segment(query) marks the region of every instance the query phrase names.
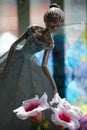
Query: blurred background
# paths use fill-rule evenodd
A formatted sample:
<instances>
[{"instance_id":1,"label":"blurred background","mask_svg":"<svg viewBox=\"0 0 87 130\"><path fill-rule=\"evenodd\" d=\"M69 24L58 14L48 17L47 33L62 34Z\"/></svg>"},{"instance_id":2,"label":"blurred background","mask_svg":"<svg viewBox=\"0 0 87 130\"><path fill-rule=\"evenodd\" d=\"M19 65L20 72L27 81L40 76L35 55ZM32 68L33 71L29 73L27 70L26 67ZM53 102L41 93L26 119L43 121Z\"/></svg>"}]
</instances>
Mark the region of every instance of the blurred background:
<instances>
[{"instance_id":1,"label":"blurred background","mask_svg":"<svg viewBox=\"0 0 87 130\"><path fill-rule=\"evenodd\" d=\"M86 10L87 6L86 0L65 0L67 1L61 0L0 0L0 57L7 52L12 44L18 37L21 34L26 30L27 26L34 24L41 25L39 26L44 26L43 17L44 14L49 7L50 3L51 3L55 2L59 4L62 9L64 10L65 16L65 20L64 25L61 26L53 35L55 46L53 50L50 55L48 65L51 72L54 78L58 88L58 91L61 97L66 97L69 102L80 106L85 112L87 109L87 105L86 107L87 101L87 18L86 20L87 16ZM36 55L39 60L43 56L43 52L41 52L37 54ZM41 59L40 62L41 64Z\"/></svg>"}]
</instances>

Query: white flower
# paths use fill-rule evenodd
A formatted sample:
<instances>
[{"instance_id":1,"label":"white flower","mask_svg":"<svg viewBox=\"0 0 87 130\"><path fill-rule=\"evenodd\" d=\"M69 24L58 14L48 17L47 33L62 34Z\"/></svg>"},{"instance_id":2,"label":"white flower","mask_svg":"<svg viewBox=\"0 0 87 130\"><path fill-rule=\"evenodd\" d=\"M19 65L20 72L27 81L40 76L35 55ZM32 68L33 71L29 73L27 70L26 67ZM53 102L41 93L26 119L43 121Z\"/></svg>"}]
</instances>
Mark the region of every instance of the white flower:
<instances>
[{"instance_id":1,"label":"white flower","mask_svg":"<svg viewBox=\"0 0 87 130\"><path fill-rule=\"evenodd\" d=\"M79 128L80 124L79 123L77 119L77 121L73 119L72 114L67 111L66 110L64 107L60 106L60 108L52 108L52 109L54 113L52 114L51 119L56 125L57 126L63 126L65 128L69 128L71 130L77 130L75 129Z\"/></svg>"},{"instance_id":2,"label":"white flower","mask_svg":"<svg viewBox=\"0 0 87 130\"><path fill-rule=\"evenodd\" d=\"M51 119L55 124L57 126L63 126L65 128L69 128L71 130L77 130L75 129L79 128L80 124L79 125L79 120L83 115L83 113L80 108L76 107L72 105L68 102L67 103L66 99L62 98L64 99L59 98L59 96L60 95L56 94L56 99L54 95L53 102L54 103L58 103L57 108L52 108L54 107L51 108L54 113L52 114ZM58 102L57 100L58 98Z\"/></svg>"},{"instance_id":3,"label":"white flower","mask_svg":"<svg viewBox=\"0 0 87 130\"><path fill-rule=\"evenodd\" d=\"M23 105L18 108L14 110L13 109L14 114L15 112L18 117L19 118L23 120L24 119L28 119L26 118L38 116L39 115L37 114L42 115L39 113L49 108L49 103L48 105L47 98L48 98L46 93L44 93L44 95L39 99L40 98L36 95L34 98L24 101L23 100Z\"/></svg>"},{"instance_id":4,"label":"white flower","mask_svg":"<svg viewBox=\"0 0 87 130\"><path fill-rule=\"evenodd\" d=\"M61 106L62 105L66 110L67 111L71 113L74 119L75 118L77 120L81 118L83 115L84 114L81 110L81 109L72 105L68 102L67 103L66 99L61 99L61 100L57 107Z\"/></svg>"}]
</instances>

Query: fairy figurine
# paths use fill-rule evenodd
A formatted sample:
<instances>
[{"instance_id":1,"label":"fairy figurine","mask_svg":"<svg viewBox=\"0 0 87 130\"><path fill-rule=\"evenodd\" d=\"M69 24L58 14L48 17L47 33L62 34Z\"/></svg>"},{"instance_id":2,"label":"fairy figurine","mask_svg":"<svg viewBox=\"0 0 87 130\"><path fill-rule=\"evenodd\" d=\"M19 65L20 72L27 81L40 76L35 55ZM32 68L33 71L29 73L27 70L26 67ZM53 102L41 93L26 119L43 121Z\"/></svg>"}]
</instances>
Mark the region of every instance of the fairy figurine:
<instances>
[{"instance_id":1,"label":"fairy figurine","mask_svg":"<svg viewBox=\"0 0 87 130\"><path fill-rule=\"evenodd\" d=\"M59 26L64 22L64 13L56 3L52 3L54 4L51 4L48 10L44 15L44 19L45 27L43 27L36 25L30 25L26 30L12 45L9 50L7 58L4 59L3 56L0 58L0 68L0 97L1 95L0 102L0 129L3 130L29 130L30 128L29 123L26 121L21 121L16 118L13 112L13 109L19 106L22 102L24 100L34 97L35 95L36 94L40 96L45 92L46 92L49 98L48 100L50 100L54 95L57 91L56 83L55 82L51 75L47 65L48 58L51 50L52 50L54 46L54 42L52 37L52 33L56 31ZM35 55L38 52L42 51L43 49L44 51L42 62L42 65L40 65L38 60ZM23 41L25 42L22 48L21 49L17 49L18 45Z\"/></svg>"}]
</instances>

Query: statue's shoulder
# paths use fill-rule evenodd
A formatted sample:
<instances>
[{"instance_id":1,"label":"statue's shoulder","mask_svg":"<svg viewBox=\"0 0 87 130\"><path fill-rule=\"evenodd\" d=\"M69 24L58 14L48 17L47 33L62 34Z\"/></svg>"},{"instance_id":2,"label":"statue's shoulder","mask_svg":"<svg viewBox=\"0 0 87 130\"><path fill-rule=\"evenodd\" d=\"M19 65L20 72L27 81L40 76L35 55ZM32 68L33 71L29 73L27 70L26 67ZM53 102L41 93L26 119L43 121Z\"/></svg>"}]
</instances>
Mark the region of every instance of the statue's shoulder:
<instances>
[{"instance_id":1,"label":"statue's shoulder","mask_svg":"<svg viewBox=\"0 0 87 130\"><path fill-rule=\"evenodd\" d=\"M37 25L32 25L31 28L33 32L38 33L39 33L39 34L43 32L45 28L41 26Z\"/></svg>"},{"instance_id":2,"label":"statue's shoulder","mask_svg":"<svg viewBox=\"0 0 87 130\"><path fill-rule=\"evenodd\" d=\"M34 26L30 26L30 27L32 31L33 36L35 37L40 41L47 45L52 45L53 43L53 41L51 35L47 30L46 32L46 28L43 27L38 25L32 25Z\"/></svg>"}]
</instances>

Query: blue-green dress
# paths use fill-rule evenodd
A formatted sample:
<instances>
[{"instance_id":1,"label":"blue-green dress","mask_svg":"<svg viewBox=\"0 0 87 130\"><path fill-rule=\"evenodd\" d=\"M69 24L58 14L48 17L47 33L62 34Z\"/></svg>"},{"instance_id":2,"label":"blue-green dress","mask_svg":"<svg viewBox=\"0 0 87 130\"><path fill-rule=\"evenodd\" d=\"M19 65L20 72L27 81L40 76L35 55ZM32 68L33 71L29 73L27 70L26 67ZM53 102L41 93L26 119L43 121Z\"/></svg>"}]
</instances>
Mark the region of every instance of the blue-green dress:
<instances>
[{"instance_id":1,"label":"blue-green dress","mask_svg":"<svg viewBox=\"0 0 87 130\"><path fill-rule=\"evenodd\" d=\"M29 34L24 46L21 50L16 50L11 63L9 72L7 76L5 78L1 79L0 80L0 130L31 130L29 121L27 120L23 120L23 121L17 118L15 114L14 115L13 110L22 105L22 101L26 100L35 96L35 94L38 94L40 96L42 96L45 91L49 97L48 100L52 100L50 99L53 98L53 87L51 83L48 78L43 71L37 59L34 55L36 53L43 50L43 49L47 49L48 50L53 48L51 47L49 47L39 41L33 36L31 27L29 25L28 30L28 34ZM3 58L3 55L1 59L0 57L1 64L0 62L0 71L2 71L6 60L2 61Z\"/></svg>"}]
</instances>

